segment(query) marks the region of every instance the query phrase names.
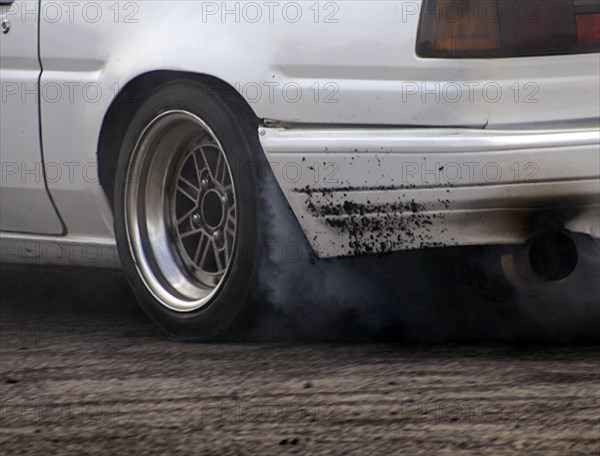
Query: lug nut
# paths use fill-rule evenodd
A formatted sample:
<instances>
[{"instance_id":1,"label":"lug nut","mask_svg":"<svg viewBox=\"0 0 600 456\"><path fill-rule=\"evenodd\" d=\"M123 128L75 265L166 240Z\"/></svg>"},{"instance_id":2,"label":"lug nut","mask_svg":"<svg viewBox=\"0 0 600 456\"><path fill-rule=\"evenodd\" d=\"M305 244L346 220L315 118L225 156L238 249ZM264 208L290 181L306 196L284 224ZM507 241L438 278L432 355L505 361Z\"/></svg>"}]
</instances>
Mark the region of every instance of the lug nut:
<instances>
[{"instance_id":1,"label":"lug nut","mask_svg":"<svg viewBox=\"0 0 600 456\"><path fill-rule=\"evenodd\" d=\"M210 187L210 180L205 178L201 180L201 184L202 188L206 189Z\"/></svg>"},{"instance_id":2,"label":"lug nut","mask_svg":"<svg viewBox=\"0 0 600 456\"><path fill-rule=\"evenodd\" d=\"M215 242L219 242L221 239L221 231L218 230L213 233L213 239Z\"/></svg>"},{"instance_id":3,"label":"lug nut","mask_svg":"<svg viewBox=\"0 0 600 456\"><path fill-rule=\"evenodd\" d=\"M197 226L200 226L202 221L200 214L196 213L192 215L192 223Z\"/></svg>"},{"instance_id":4,"label":"lug nut","mask_svg":"<svg viewBox=\"0 0 600 456\"><path fill-rule=\"evenodd\" d=\"M227 206L229 204L229 200L227 195L225 194L224 193L221 197L221 202L222 200L223 205Z\"/></svg>"}]
</instances>

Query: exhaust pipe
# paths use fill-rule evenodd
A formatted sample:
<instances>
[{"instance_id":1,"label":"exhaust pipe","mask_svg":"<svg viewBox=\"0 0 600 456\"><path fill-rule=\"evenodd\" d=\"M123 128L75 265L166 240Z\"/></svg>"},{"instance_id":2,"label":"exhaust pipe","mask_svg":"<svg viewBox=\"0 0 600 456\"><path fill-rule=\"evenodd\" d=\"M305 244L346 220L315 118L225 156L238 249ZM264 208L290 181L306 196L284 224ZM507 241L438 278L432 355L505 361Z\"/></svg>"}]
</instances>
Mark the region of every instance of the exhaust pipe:
<instances>
[{"instance_id":1,"label":"exhaust pipe","mask_svg":"<svg viewBox=\"0 0 600 456\"><path fill-rule=\"evenodd\" d=\"M548 231L534 237L522 247L502 255L501 262L503 272L505 277L513 287L522 292L535 293L544 293L555 289L563 283L576 269L579 259L578 249L575 240L567 231Z\"/></svg>"},{"instance_id":2,"label":"exhaust pipe","mask_svg":"<svg viewBox=\"0 0 600 456\"><path fill-rule=\"evenodd\" d=\"M534 238L529 245L528 260L533 271L541 278L548 281L561 281L569 277L575 270L579 260L579 256L576 244L572 238L565 232L548 232Z\"/></svg>"}]
</instances>

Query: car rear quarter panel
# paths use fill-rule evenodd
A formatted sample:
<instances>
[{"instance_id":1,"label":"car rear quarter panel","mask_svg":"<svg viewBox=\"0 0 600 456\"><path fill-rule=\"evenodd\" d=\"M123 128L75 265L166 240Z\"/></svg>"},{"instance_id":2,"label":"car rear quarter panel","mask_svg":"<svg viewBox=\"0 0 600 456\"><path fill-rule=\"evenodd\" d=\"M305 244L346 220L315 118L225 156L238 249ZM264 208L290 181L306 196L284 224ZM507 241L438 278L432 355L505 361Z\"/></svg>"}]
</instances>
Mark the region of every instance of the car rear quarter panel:
<instances>
[{"instance_id":1,"label":"car rear quarter panel","mask_svg":"<svg viewBox=\"0 0 600 456\"><path fill-rule=\"evenodd\" d=\"M262 14L257 22L241 2L149 1L133 2L82 2L69 15L66 3L41 0L42 126L45 160L74 171L48 184L70 233L112 238L112 217L92 166L96 163L97 144L105 114L119 91L131 80L153 70L172 70L206 74L222 79L241 93L259 117L288 122L327 124L484 127L489 124L508 125L588 120L598 116L598 55L586 55L527 59L481 60L443 60L418 58L414 52L419 20L420 1L388 1L296 2L282 2L271 11L266 2L257 2ZM63 8L58 20L48 7L51 3Z\"/></svg>"}]
</instances>

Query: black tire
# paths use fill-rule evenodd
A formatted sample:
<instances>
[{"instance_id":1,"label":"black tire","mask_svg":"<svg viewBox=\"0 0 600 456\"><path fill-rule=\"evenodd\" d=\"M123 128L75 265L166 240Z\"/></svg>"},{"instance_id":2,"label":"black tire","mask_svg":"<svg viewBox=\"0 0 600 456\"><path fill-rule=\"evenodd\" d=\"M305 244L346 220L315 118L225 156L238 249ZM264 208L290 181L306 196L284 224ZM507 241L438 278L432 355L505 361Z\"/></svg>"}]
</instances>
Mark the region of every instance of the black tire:
<instances>
[{"instance_id":1,"label":"black tire","mask_svg":"<svg viewBox=\"0 0 600 456\"><path fill-rule=\"evenodd\" d=\"M240 332L250 314L249 294L256 280L260 253L259 226L260 201L257 180L239 171L264 162L258 139L257 119L247 115L241 110L234 112L227 97L200 83L182 80L165 83L157 88L139 107L129 122L120 149L115 185L115 229L119 253L126 277L146 314L164 330L177 339L189 341L205 341ZM170 283L166 273L161 268L159 255L150 241L153 221L148 221L153 213L146 200L160 180L149 184L151 178L143 175L145 165L149 171L160 168L141 152L145 139L138 141L163 119L179 111L195 116L205 124L221 147L233 186L234 208L235 235L229 261L225 252L222 257L213 246L214 265L222 261L215 258L224 258L227 266L219 284L200 307L184 311L171 308L168 297L163 299L159 286L180 299L182 292L175 283ZM178 257L173 244L184 245L180 233L177 241L169 242L175 262L181 269L181 274L203 286L184 262L185 252ZM201 213L203 226L199 230L208 230L209 223L204 213L207 197L200 197L205 191L200 184L200 171L197 171L199 208L194 210ZM170 230L179 232L178 218L167 216L168 209L165 196L165 206L155 210L164 214L165 224L171 223ZM136 250L132 226L140 223L141 246ZM222 202L220 223L229 217L228 206ZM177 206L180 196L174 189L169 208ZM141 170L137 184L132 182L132 170L136 167ZM201 231L198 251L205 241L208 250L209 239L202 241L205 231ZM184 146L179 147L172 154L183 157ZM166 193L173 183L166 177L164 181ZM132 220L132 207L136 207L138 223ZM149 272L143 272L144 254L147 258ZM222 231L226 231L230 220L225 220ZM211 208L218 212L218 204L213 202ZM210 176L219 174L217 162L215 173L209 172ZM152 281L152 273L157 277L158 285ZM189 127L182 120L181 129ZM180 169L177 179L184 175ZM212 169L206 160L206 169Z\"/></svg>"}]
</instances>

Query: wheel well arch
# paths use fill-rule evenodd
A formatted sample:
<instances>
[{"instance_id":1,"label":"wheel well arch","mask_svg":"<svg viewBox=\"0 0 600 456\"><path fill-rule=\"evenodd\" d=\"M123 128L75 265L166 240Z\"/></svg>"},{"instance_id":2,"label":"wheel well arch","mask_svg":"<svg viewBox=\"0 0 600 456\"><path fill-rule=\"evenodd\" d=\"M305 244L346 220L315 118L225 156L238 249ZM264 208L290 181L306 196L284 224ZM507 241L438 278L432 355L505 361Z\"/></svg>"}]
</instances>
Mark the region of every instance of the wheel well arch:
<instances>
[{"instance_id":1,"label":"wheel well arch","mask_svg":"<svg viewBox=\"0 0 600 456\"><path fill-rule=\"evenodd\" d=\"M256 132L260 121L249 104L231 85L219 78L205 74L168 70L157 70L136 76L123 87L112 102L104 117L99 137L97 150L98 176L100 184L112 208L114 208L114 190L117 166L121 141L128 126L128 122L149 94L159 86L166 83L176 81L199 83L218 94L228 107L242 119L245 126L253 127Z\"/></svg>"}]
</instances>

